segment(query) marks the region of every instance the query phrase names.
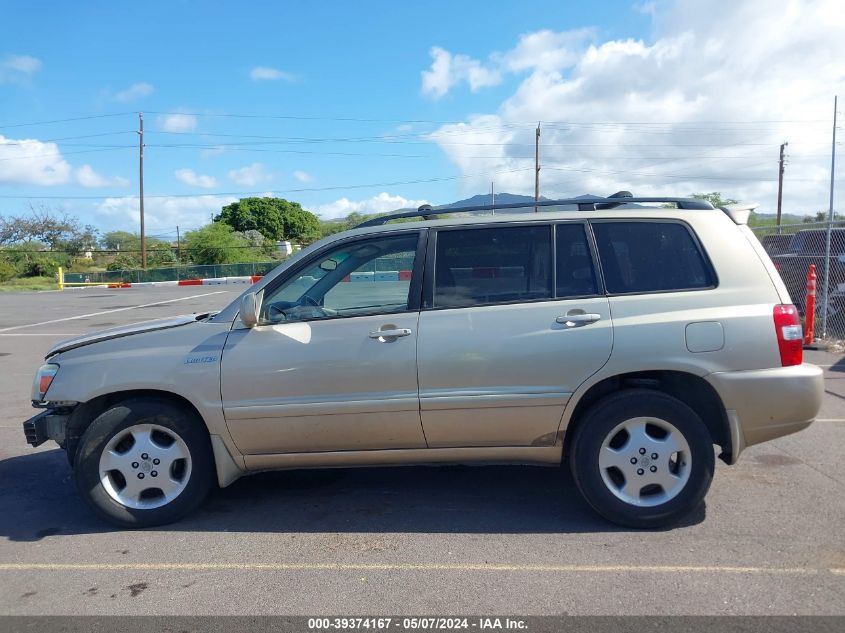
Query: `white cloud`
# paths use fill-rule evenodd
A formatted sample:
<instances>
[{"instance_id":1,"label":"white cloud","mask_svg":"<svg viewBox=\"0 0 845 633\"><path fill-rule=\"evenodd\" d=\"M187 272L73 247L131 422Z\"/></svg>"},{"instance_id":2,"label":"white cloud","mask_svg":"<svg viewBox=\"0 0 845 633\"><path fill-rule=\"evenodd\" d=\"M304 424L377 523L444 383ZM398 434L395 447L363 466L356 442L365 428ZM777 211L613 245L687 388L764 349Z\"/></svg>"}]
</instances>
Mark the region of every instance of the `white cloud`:
<instances>
[{"instance_id":1,"label":"white cloud","mask_svg":"<svg viewBox=\"0 0 845 633\"><path fill-rule=\"evenodd\" d=\"M217 180L212 176L197 174L192 169L186 168L175 170L174 175L179 181L190 186L206 188L212 188L217 186Z\"/></svg>"},{"instance_id":2,"label":"white cloud","mask_svg":"<svg viewBox=\"0 0 845 633\"><path fill-rule=\"evenodd\" d=\"M313 181L313 177L305 171L297 170L293 172L294 178L298 181L303 183L307 183Z\"/></svg>"},{"instance_id":3,"label":"white cloud","mask_svg":"<svg viewBox=\"0 0 845 633\"><path fill-rule=\"evenodd\" d=\"M500 84L505 74L533 70L555 71L572 65L578 60L585 42L595 37L594 29L584 28L570 31L558 32L545 30L524 34L514 48L504 53L496 51L491 53L486 63L462 54L454 54L439 47L430 48L430 54L433 60L430 69L422 72L422 93L437 100L454 87L466 82L473 93L483 88Z\"/></svg>"},{"instance_id":4,"label":"white cloud","mask_svg":"<svg viewBox=\"0 0 845 633\"><path fill-rule=\"evenodd\" d=\"M42 63L39 59L28 55L9 55L0 60L0 83L7 81L15 81L24 80L33 75L41 69Z\"/></svg>"},{"instance_id":5,"label":"white cloud","mask_svg":"<svg viewBox=\"0 0 845 633\"><path fill-rule=\"evenodd\" d=\"M129 182L127 179L120 177L107 177L98 173L89 165L85 164L74 171L76 180L81 186L91 188L115 186L123 187L128 186Z\"/></svg>"},{"instance_id":6,"label":"white cloud","mask_svg":"<svg viewBox=\"0 0 845 633\"><path fill-rule=\"evenodd\" d=\"M71 165L63 158L58 147L55 143L47 143L32 139L10 139L0 135L0 184L60 185L70 181L72 173Z\"/></svg>"},{"instance_id":7,"label":"white cloud","mask_svg":"<svg viewBox=\"0 0 845 633\"><path fill-rule=\"evenodd\" d=\"M265 166L261 163L256 162L241 168L230 170L227 174L230 179L236 183L243 186L255 186L261 183L266 182L272 179L272 175L267 171Z\"/></svg>"},{"instance_id":8,"label":"white cloud","mask_svg":"<svg viewBox=\"0 0 845 633\"><path fill-rule=\"evenodd\" d=\"M568 67L576 63L586 42L594 38L595 34L592 29L581 29L573 31L557 32L545 30L523 35L515 47L503 55L493 55L493 59L501 63L504 69L510 72L516 72L534 69L548 71L553 71Z\"/></svg>"},{"instance_id":9,"label":"white cloud","mask_svg":"<svg viewBox=\"0 0 845 633\"><path fill-rule=\"evenodd\" d=\"M115 94L113 100L120 102L130 102L150 95L153 93L154 89L153 85L145 82L140 82L133 84L127 88Z\"/></svg>"},{"instance_id":10,"label":"white cloud","mask_svg":"<svg viewBox=\"0 0 845 633\"><path fill-rule=\"evenodd\" d=\"M145 222L148 227L165 228L180 226L184 230L210 223L211 215L219 213L222 207L236 200L236 197L227 196L201 195L199 196L171 197L145 196ZM135 231L139 223L139 202L137 196L107 198L95 205L95 212L99 219L97 225Z\"/></svg>"},{"instance_id":11,"label":"white cloud","mask_svg":"<svg viewBox=\"0 0 845 633\"><path fill-rule=\"evenodd\" d=\"M430 69L422 72L422 93L436 99L441 98L454 86L464 82L468 84L472 92L476 92L482 88L499 84L502 78L500 72L493 68L484 67L480 61L464 55L455 55L435 45L429 52L433 60Z\"/></svg>"},{"instance_id":12,"label":"white cloud","mask_svg":"<svg viewBox=\"0 0 845 633\"><path fill-rule=\"evenodd\" d=\"M252 68L249 74L250 79L254 81L272 81L277 80L294 81L298 78L295 74L282 70L270 67L260 66Z\"/></svg>"},{"instance_id":13,"label":"white cloud","mask_svg":"<svg viewBox=\"0 0 845 633\"><path fill-rule=\"evenodd\" d=\"M428 202L424 200L414 200L405 198L399 195L393 195L384 192L366 200L352 201L345 197L333 202L317 206L314 212L325 219L341 218L353 212L364 213L382 213L389 212L404 208L415 208Z\"/></svg>"},{"instance_id":14,"label":"white cloud","mask_svg":"<svg viewBox=\"0 0 845 633\"><path fill-rule=\"evenodd\" d=\"M178 113L165 114L158 117L158 125L163 131L181 133L194 131L197 126L197 118L194 114Z\"/></svg>"},{"instance_id":15,"label":"white cloud","mask_svg":"<svg viewBox=\"0 0 845 633\"><path fill-rule=\"evenodd\" d=\"M688 0L653 5L653 37L648 40L621 39L598 41L593 31L540 32L523 34L509 51L492 53L483 67L515 75L520 83L495 110L468 118L465 123L443 126L431 137L464 175L490 171L511 172L464 179L464 192L486 191L493 177L498 191L533 194L534 126L542 120L541 193L547 195L607 194L623 189L646 195L686 195L692 192L721 191L725 196L763 202L762 212L772 212L776 198L778 145L787 140L789 158L784 181L784 210L809 213L827 207L830 131L833 94L844 94L845 14L836 0L791 0L776 12L766 0L697 2ZM437 96L460 81L432 82L427 93ZM845 201L841 187L837 203Z\"/></svg>"}]
</instances>

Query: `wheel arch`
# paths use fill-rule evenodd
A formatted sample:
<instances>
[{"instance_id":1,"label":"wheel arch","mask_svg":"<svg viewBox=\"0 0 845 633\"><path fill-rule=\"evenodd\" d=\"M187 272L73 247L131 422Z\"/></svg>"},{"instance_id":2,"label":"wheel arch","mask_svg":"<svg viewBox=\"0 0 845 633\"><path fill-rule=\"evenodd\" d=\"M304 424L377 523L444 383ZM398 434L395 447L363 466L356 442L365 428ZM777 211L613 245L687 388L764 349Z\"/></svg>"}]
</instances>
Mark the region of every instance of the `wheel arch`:
<instances>
[{"instance_id":1,"label":"wheel arch","mask_svg":"<svg viewBox=\"0 0 845 633\"><path fill-rule=\"evenodd\" d=\"M563 459L567 459L574 434L589 409L605 397L622 389L631 388L652 389L674 397L693 409L704 422L713 442L721 448L720 459L731 464L732 438L727 412L719 395L710 383L703 378L692 373L674 370L648 370L620 374L604 378L589 387L575 402L570 414L565 419L568 423L564 431L563 442Z\"/></svg>"},{"instance_id":2,"label":"wheel arch","mask_svg":"<svg viewBox=\"0 0 845 633\"><path fill-rule=\"evenodd\" d=\"M90 424L102 413L115 404L128 399L148 397L168 401L175 405L192 412L200 419L207 433L211 434L211 430L198 409L192 402L183 396L170 391L151 389L138 389L118 391L100 395L93 398L76 406L68 420L66 430L66 448L69 460L72 465L80 439Z\"/></svg>"}]
</instances>

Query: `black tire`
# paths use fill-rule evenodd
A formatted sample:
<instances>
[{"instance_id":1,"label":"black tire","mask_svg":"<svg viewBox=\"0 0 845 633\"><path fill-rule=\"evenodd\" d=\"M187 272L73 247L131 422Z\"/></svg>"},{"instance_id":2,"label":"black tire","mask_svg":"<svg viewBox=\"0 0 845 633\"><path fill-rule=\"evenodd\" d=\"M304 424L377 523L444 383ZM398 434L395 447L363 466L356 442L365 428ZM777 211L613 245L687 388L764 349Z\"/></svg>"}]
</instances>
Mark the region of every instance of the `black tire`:
<instances>
[{"instance_id":1,"label":"black tire","mask_svg":"<svg viewBox=\"0 0 845 633\"><path fill-rule=\"evenodd\" d=\"M79 443L74 460L74 473L78 492L99 516L116 525L127 528L138 528L162 525L176 521L200 505L212 486L215 469L209 435L203 422L195 413L167 400L152 398L136 398L117 403L98 416L85 431ZM184 488L172 501L156 508L138 509L125 506L111 496L100 481L100 457L111 439L132 426L145 423L154 424L172 431L180 437L190 452L191 469Z\"/></svg>"},{"instance_id":2,"label":"black tire","mask_svg":"<svg viewBox=\"0 0 845 633\"><path fill-rule=\"evenodd\" d=\"M712 438L700 417L690 408L678 399L658 391L643 389L629 389L606 397L593 406L578 423L570 456L570 467L577 486L588 503L598 513L613 523L632 528L649 528L666 527L676 523L700 504L708 491L714 473L715 461ZM604 482L599 464L599 456L603 442L621 422L637 417L650 417L664 420L674 426L683 436L689 447L691 458L689 477L680 492L668 501L649 507L636 506L617 497Z\"/></svg>"}]
</instances>

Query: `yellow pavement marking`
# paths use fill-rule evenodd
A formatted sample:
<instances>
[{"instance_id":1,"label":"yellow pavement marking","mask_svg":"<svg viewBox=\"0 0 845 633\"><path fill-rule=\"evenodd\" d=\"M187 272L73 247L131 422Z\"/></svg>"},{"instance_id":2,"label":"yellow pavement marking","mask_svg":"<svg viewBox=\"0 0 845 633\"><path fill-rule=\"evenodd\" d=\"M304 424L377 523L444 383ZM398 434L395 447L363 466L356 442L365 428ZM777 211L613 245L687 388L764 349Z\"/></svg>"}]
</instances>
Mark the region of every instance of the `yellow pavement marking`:
<instances>
[{"instance_id":1,"label":"yellow pavement marking","mask_svg":"<svg viewBox=\"0 0 845 633\"><path fill-rule=\"evenodd\" d=\"M628 572L641 573L713 573L791 575L810 575L819 573L820 569L799 567L689 566L584 565L547 565L479 563L283 563L239 563L0 563L0 571L117 571L121 570L190 571L240 570L247 571L318 571L323 570L346 571L478 571L535 572L612 573ZM845 569L830 569L834 573L845 573Z\"/></svg>"}]
</instances>

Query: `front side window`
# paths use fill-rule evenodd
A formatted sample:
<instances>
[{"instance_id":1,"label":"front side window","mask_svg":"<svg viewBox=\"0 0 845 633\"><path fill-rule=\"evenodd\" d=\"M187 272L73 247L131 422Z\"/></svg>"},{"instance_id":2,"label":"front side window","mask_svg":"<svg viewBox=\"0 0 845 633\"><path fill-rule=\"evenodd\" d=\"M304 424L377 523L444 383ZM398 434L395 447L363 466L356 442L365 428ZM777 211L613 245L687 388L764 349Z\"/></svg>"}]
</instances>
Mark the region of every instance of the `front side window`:
<instances>
[{"instance_id":1,"label":"front side window","mask_svg":"<svg viewBox=\"0 0 845 633\"><path fill-rule=\"evenodd\" d=\"M715 282L712 272L688 228L680 223L650 221L646 222L594 222L593 226L607 291L612 294L619 293L634 293L697 289L712 287Z\"/></svg>"},{"instance_id":2,"label":"front side window","mask_svg":"<svg viewBox=\"0 0 845 633\"><path fill-rule=\"evenodd\" d=\"M433 307L463 307L498 303L552 299L552 268L551 235L549 225L449 230L442 230L437 233L434 284Z\"/></svg>"},{"instance_id":3,"label":"front side window","mask_svg":"<svg viewBox=\"0 0 845 633\"><path fill-rule=\"evenodd\" d=\"M330 251L265 296L262 305L260 321L264 324L398 312L409 310L409 292L419 234L414 233L350 242Z\"/></svg>"}]
</instances>

